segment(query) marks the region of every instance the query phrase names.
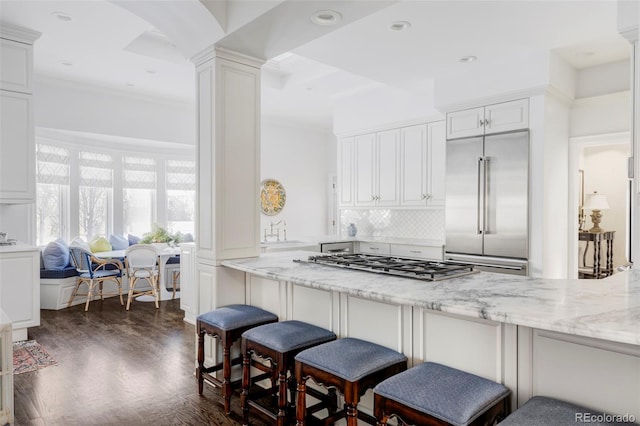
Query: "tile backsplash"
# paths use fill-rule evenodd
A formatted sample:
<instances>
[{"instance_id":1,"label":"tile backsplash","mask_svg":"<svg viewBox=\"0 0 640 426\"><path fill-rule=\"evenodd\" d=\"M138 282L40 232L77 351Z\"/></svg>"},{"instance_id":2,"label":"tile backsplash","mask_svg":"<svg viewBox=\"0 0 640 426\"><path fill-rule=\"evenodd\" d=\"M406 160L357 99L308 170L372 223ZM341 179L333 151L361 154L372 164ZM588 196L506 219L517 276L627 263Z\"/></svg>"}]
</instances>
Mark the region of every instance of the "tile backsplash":
<instances>
[{"instance_id":1,"label":"tile backsplash","mask_svg":"<svg viewBox=\"0 0 640 426\"><path fill-rule=\"evenodd\" d=\"M444 230L445 222L444 209L414 210L379 209L365 210L340 210L340 236L347 236L347 227L350 223L354 223L358 230L358 235L380 237L390 237L444 240L445 236Z\"/></svg>"}]
</instances>

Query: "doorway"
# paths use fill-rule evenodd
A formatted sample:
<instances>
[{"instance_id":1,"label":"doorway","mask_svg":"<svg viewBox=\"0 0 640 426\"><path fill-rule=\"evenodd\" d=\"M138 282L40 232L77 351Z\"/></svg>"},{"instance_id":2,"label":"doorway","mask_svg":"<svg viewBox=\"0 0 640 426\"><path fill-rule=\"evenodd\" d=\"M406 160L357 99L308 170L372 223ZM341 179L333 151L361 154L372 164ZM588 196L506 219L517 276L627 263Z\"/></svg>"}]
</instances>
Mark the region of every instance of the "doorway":
<instances>
[{"instance_id":1,"label":"doorway","mask_svg":"<svg viewBox=\"0 0 640 426\"><path fill-rule=\"evenodd\" d=\"M606 134L571 139L570 160L570 170L574 172L575 179L570 187L570 197L572 201L569 211L575 213L575 230L570 233L572 251L570 255L569 264L570 278L577 278L578 267L593 265L593 244L587 248L586 242L578 242L578 220L580 211L579 207L582 201L588 205L590 195L595 192L606 195L610 209L602 210L601 228L606 231L615 231L613 243L613 269L628 264L630 257L630 219L631 215L630 188L627 167L628 159L631 155L630 133ZM583 230L589 230L593 225L590 215L592 211L585 208ZM604 266L607 257L603 248L601 264Z\"/></svg>"}]
</instances>

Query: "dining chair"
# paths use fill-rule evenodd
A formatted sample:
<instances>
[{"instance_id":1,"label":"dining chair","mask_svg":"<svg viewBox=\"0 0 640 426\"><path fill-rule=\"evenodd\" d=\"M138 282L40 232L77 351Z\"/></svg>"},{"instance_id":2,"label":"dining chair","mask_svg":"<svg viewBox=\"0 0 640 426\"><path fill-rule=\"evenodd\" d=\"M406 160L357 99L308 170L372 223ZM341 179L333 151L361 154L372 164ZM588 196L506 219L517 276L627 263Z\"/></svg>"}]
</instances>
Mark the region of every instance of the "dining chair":
<instances>
[{"instance_id":1,"label":"dining chair","mask_svg":"<svg viewBox=\"0 0 640 426\"><path fill-rule=\"evenodd\" d=\"M105 295L119 295L121 304L124 305L122 290L122 272L124 268L121 261L114 259L100 259L96 257L90 252L85 249L80 247L73 246L69 248L72 262L78 273L77 283L68 302L69 308L77 295L86 296L85 311L88 311L90 301L97 295L102 301ZM113 280L117 286L117 293L110 292L106 293L103 291L104 281ZM79 289L82 284L87 284L88 288L86 293L78 293ZM96 284L99 288L96 294Z\"/></svg>"},{"instance_id":2,"label":"dining chair","mask_svg":"<svg viewBox=\"0 0 640 426\"><path fill-rule=\"evenodd\" d=\"M150 295L154 298L156 308L159 308L159 290L158 286L159 278L159 273L157 264L158 260L158 251L152 245L142 244L137 244L126 249L125 256L125 261L129 283L128 299L127 301L126 310L129 310L132 299L139 296ZM141 288L136 288L136 284L141 280L147 281L148 286Z\"/></svg>"}]
</instances>

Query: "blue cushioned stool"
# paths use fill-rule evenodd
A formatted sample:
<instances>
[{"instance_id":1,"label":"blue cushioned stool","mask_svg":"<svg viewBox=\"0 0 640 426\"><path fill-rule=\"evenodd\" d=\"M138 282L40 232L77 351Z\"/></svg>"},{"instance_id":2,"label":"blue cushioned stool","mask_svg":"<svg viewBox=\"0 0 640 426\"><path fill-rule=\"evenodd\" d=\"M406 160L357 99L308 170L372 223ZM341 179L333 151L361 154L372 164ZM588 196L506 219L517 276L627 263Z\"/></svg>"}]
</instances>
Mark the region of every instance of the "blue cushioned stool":
<instances>
[{"instance_id":1,"label":"blue cushioned stool","mask_svg":"<svg viewBox=\"0 0 640 426\"><path fill-rule=\"evenodd\" d=\"M572 426L587 423L594 426L615 425L630 425L638 423L626 422L619 422L613 417L610 422L605 417L600 421L599 417L605 415L601 412L598 412L570 403L551 398L539 396L535 396L529 400L522 406L500 423L500 426L545 426L549 425L560 426Z\"/></svg>"},{"instance_id":2,"label":"blue cushioned stool","mask_svg":"<svg viewBox=\"0 0 640 426\"><path fill-rule=\"evenodd\" d=\"M253 328L243 333L242 337L243 369L243 378L241 400L244 424L248 424L249 406L254 407L277 422L277 426L284 426L288 418L292 417L288 414L287 386L291 392L291 402L295 401L295 384L293 378L294 357L300 352L320 344L336 340L337 336L331 331L303 322L293 320L269 324ZM275 378L277 374L277 410L275 414L257 401L265 392L250 392L250 362L252 353L270 362ZM275 392L276 387L272 386L268 391ZM290 371L292 380L288 380L287 375ZM333 409L336 405L334 397Z\"/></svg>"},{"instance_id":3,"label":"blue cushioned stool","mask_svg":"<svg viewBox=\"0 0 640 426\"><path fill-rule=\"evenodd\" d=\"M198 381L198 392L201 396L203 392L203 385L205 380L216 386L221 387L224 404L225 413L230 414L230 400L232 391L231 374L232 364L241 364L242 356L232 359L229 352L235 340L239 340L244 332L254 327L279 321L277 316L269 312L253 306L238 304L225 306L203 314L197 317L196 326L198 337L198 347L196 376ZM204 346L205 334L221 340L223 355L223 362L210 367L204 367L205 352ZM223 369L223 377L220 381L213 373Z\"/></svg>"},{"instance_id":4,"label":"blue cushioned stool","mask_svg":"<svg viewBox=\"0 0 640 426\"><path fill-rule=\"evenodd\" d=\"M334 387L341 392L345 400L344 409L330 415L323 420L324 425L331 424L337 420L346 417L348 426L356 426L359 419L375 425L377 419L356 409L361 396L369 389L373 387L383 380L401 372L407 369L407 358L403 354L382 346L369 342L352 338L344 338L335 341L319 345L301 352L296 357L295 371L297 384L297 403L296 412L297 426L305 426L307 413L306 402L306 380L311 377L315 382L326 387Z\"/></svg>"},{"instance_id":5,"label":"blue cushioned stool","mask_svg":"<svg viewBox=\"0 0 640 426\"><path fill-rule=\"evenodd\" d=\"M510 391L503 385L472 374L436 363L426 362L403 372L380 383L374 389L374 414L378 421L378 425L385 425L389 419L394 416L407 423L417 425L453 425L457 426L494 424L496 420L503 419L508 414Z\"/></svg>"}]
</instances>

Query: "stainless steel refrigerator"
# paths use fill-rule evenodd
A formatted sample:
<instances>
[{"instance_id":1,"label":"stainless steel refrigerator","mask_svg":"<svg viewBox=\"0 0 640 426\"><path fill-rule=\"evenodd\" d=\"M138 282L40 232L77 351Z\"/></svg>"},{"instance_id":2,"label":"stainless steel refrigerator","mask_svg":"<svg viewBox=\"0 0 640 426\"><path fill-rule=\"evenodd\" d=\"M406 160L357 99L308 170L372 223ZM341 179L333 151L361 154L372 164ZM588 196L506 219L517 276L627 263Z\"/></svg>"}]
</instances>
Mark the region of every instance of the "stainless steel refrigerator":
<instances>
[{"instance_id":1,"label":"stainless steel refrigerator","mask_svg":"<svg viewBox=\"0 0 640 426\"><path fill-rule=\"evenodd\" d=\"M508 133L452 140L447 140L446 157L446 207L445 211L446 233L445 260L474 263L484 270L526 275L529 242L528 235L529 165L529 131L520 131Z\"/></svg>"}]
</instances>

